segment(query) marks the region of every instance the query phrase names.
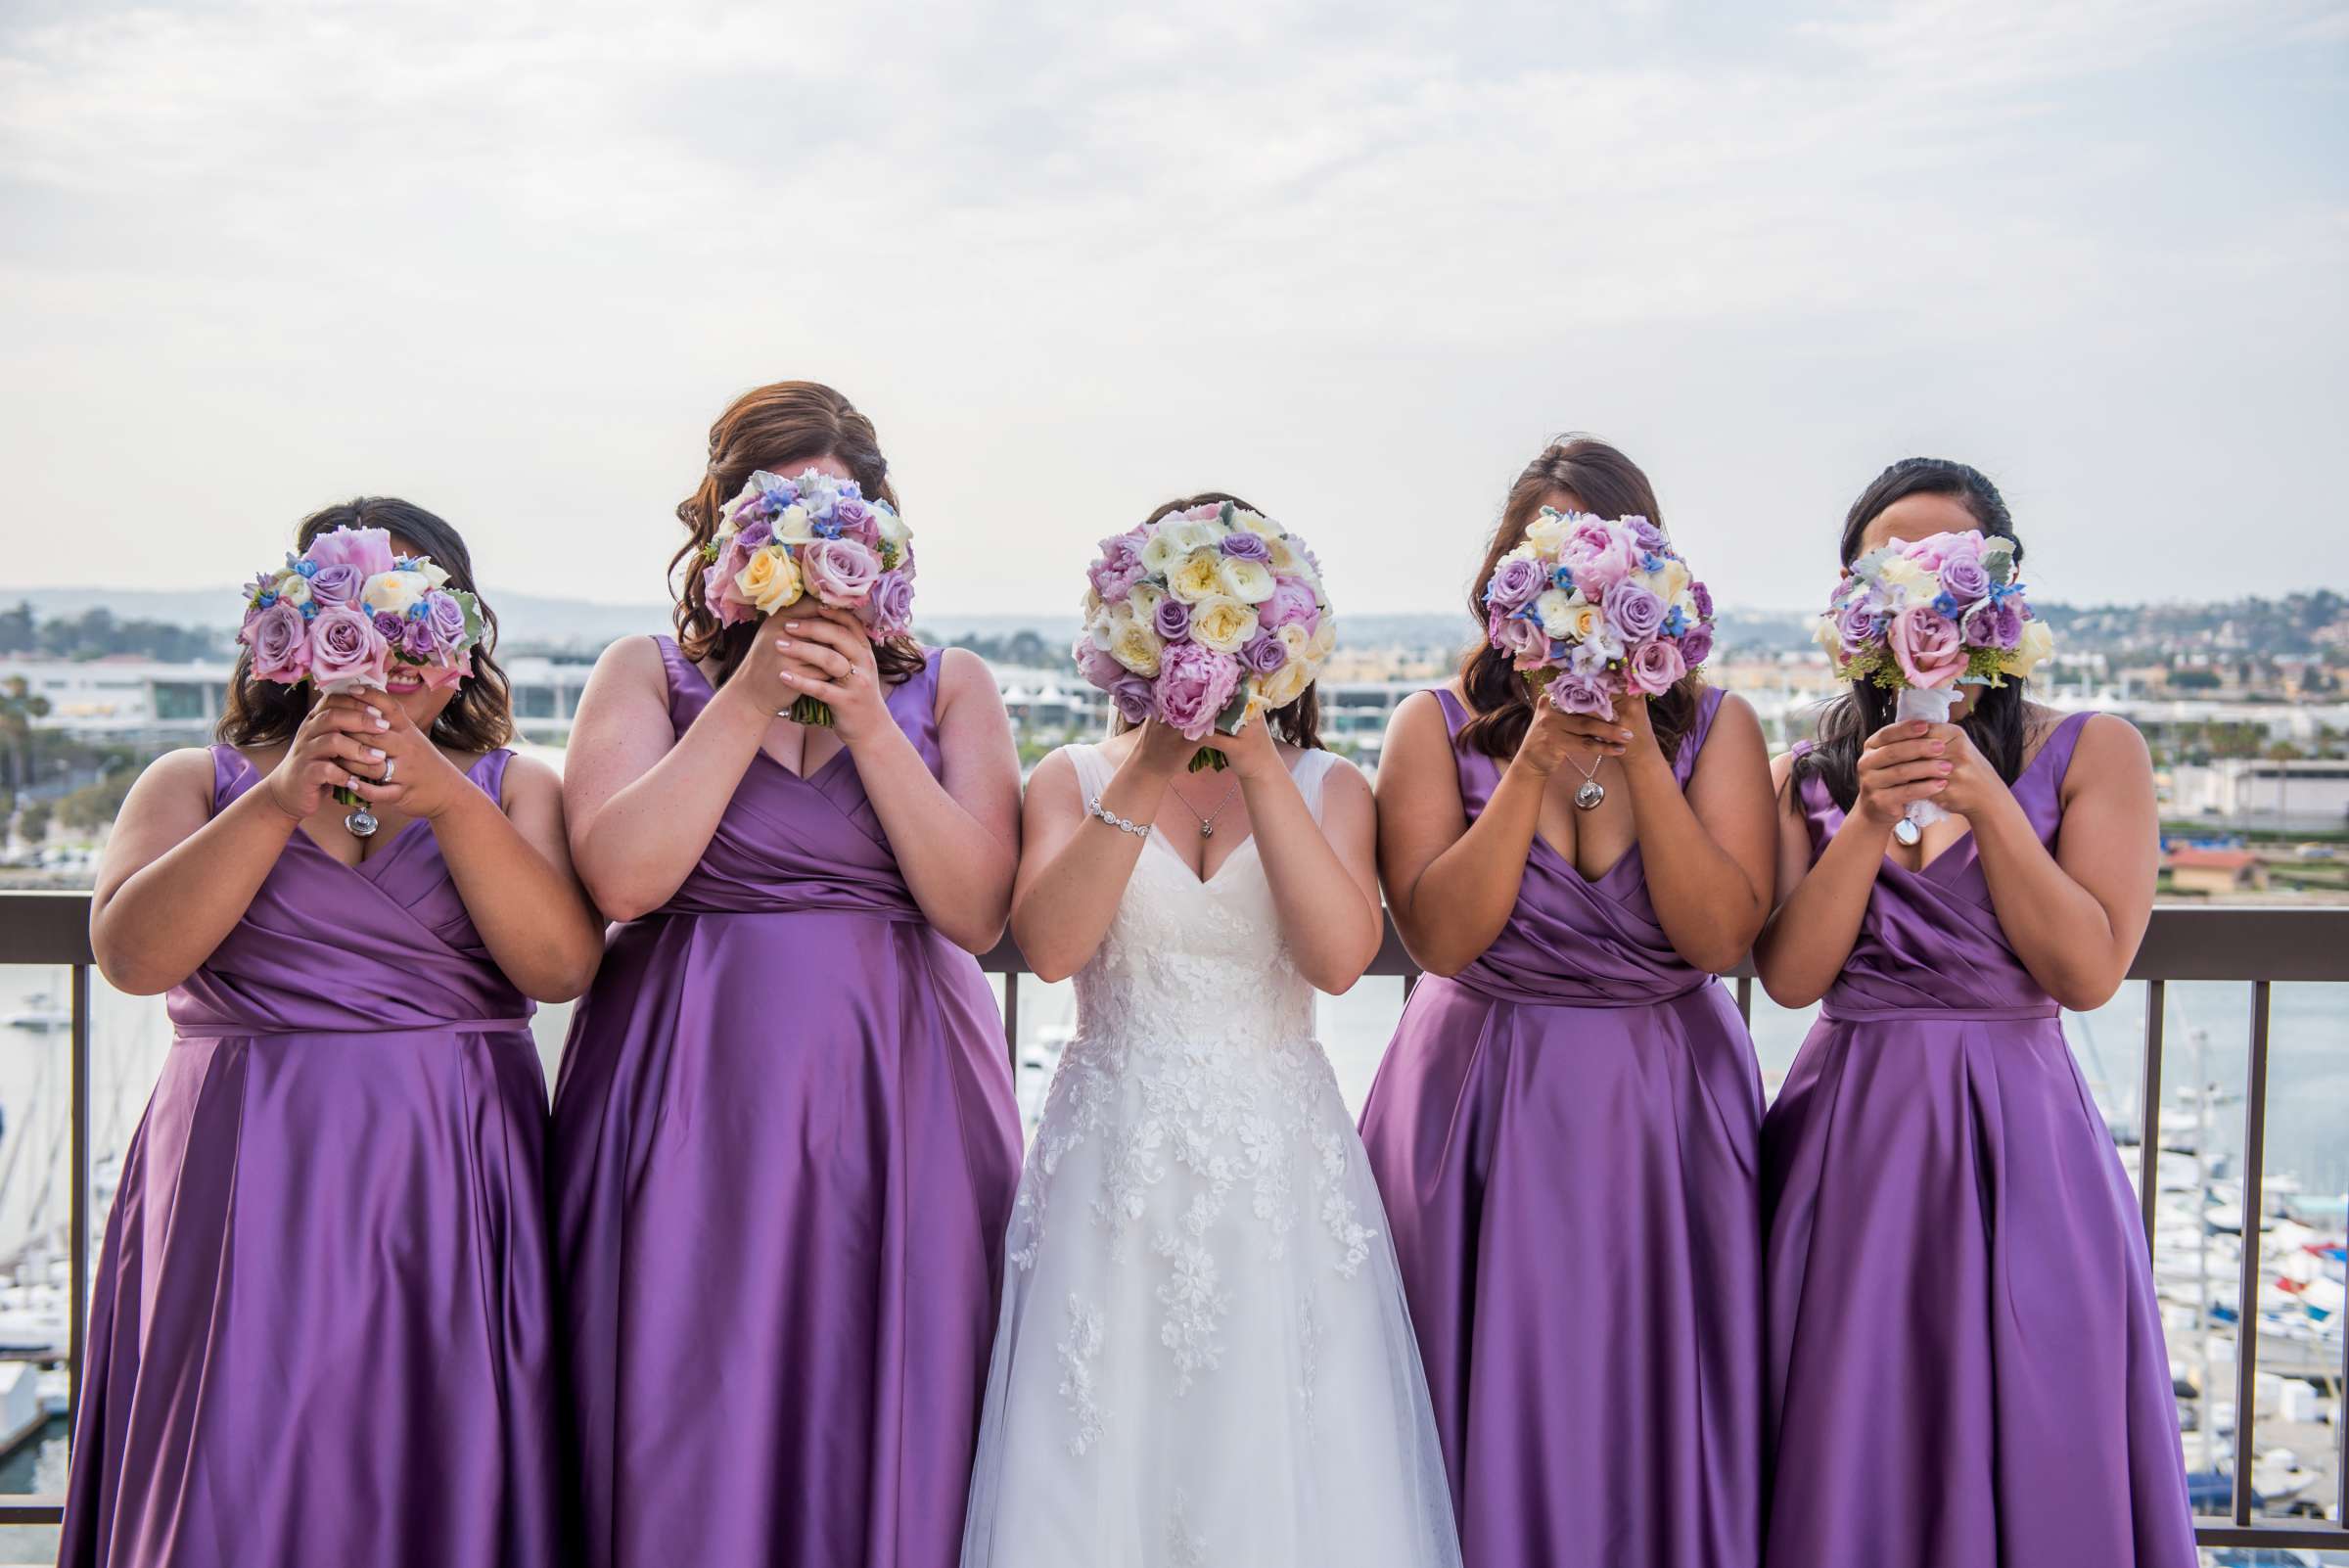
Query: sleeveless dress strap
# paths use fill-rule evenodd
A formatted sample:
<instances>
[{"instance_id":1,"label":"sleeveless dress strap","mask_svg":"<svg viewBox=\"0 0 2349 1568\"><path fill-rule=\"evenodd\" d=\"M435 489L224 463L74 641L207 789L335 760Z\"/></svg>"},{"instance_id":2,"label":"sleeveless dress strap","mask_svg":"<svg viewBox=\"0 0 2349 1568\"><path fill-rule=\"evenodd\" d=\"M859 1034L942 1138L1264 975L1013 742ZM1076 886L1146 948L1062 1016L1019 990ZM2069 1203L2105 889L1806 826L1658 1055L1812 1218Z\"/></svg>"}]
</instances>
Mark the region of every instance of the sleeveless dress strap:
<instances>
[{"instance_id":1,"label":"sleeveless dress strap","mask_svg":"<svg viewBox=\"0 0 2349 1568\"><path fill-rule=\"evenodd\" d=\"M2059 788L2066 775L2079 741L2088 721L2096 715L2096 711L2089 710L2075 713L2064 717L2043 745L2047 758L2049 775Z\"/></svg>"},{"instance_id":2,"label":"sleeveless dress strap","mask_svg":"<svg viewBox=\"0 0 2349 1568\"><path fill-rule=\"evenodd\" d=\"M510 748L495 748L477 759L470 771L476 782L489 798L503 808L502 785L508 764L515 755Z\"/></svg>"},{"instance_id":3,"label":"sleeveless dress strap","mask_svg":"<svg viewBox=\"0 0 2349 1568\"><path fill-rule=\"evenodd\" d=\"M1696 711L1687 733L1682 736L1674 760L1674 774L1684 791L1690 780L1725 695L1720 688L1707 686L1699 695Z\"/></svg>"},{"instance_id":4,"label":"sleeveless dress strap","mask_svg":"<svg viewBox=\"0 0 2349 1568\"><path fill-rule=\"evenodd\" d=\"M208 747L213 762L213 780L209 814L216 816L238 793L245 775L253 770L252 765L233 745L223 742Z\"/></svg>"},{"instance_id":5,"label":"sleeveless dress strap","mask_svg":"<svg viewBox=\"0 0 2349 1568\"><path fill-rule=\"evenodd\" d=\"M657 632L652 638L663 661L668 704L673 729L680 732L687 727L709 698L708 679L685 657L672 635Z\"/></svg>"},{"instance_id":6,"label":"sleeveless dress strap","mask_svg":"<svg viewBox=\"0 0 2349 1568\"><path fill-rule=\"evenodd\" d=\"M1448 732L1455 741L1460 731L1468 721L1470 716L1463 703L1447 688L1441 686L1430 689L1436 697L1445 718Z\"/></svg>"},{"instance_id":7,"label":"sleeveless dress strap","mask_svg":"<svg viewBox=\"0 0 2349 1568\"><path fill-rule=\"evenodd\" d=\"M1313 749L1303 753L1292 771L1292 777L1315 821L1321 822L1326 780L1338 763L1337 755L1325 749Z\"/></svg>"}]
</instances>

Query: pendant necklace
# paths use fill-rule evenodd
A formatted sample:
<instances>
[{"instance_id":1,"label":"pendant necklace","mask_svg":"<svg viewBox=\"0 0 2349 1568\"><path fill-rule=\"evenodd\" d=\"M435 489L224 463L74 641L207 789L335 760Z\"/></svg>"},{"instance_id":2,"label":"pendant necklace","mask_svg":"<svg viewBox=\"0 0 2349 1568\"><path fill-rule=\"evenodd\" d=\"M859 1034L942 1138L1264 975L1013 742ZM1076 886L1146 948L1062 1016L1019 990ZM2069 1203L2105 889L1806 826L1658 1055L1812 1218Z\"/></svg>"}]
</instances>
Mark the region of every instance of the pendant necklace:
<instances>
[{"instance_id":1,"label":"pendant necklace","mask_svg":"<svg viewBox=\"0 0 2349 1568\"><path fill-rule=\"evenodd\" d=\"M1214 820L1229 803L1236 792L1237 784L1236 779L1227 785L1222 797L1213 809L1203 815L1177 790L1170 789L1190 813L1199 819L1199 833L1203 840L1212 838Z\"/></svg>"},{"instance_id":2,"label":"pendant necklace","mask_svg":"<svg viewBox=\"0 0 2349 1568\"><path fill-rule=\"evenodd\" d=\"M1584 774L1584 780L1573 796L1575 806L1582 810L1593 810L1601 805L1606 797L1606 789L1596 781L1595 775L1606 760L1605 755L1599 755L1589 768L1583 768L1579 762L1573 762L1578 771ZM1570 755L1568 761L1574 761Z\"/></svg>"}]
</instances>

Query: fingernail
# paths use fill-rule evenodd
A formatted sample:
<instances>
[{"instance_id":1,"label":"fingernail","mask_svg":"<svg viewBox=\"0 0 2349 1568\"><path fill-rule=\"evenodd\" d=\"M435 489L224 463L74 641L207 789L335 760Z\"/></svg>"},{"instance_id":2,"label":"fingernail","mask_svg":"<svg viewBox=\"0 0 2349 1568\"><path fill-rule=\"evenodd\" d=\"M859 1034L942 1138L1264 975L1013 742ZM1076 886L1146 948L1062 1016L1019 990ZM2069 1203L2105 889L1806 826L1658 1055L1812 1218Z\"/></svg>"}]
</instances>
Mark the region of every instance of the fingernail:
<instances>
[{"instance_id":1,"label":"fingernail","mask_svg":"<svg viewBox=\"0 0 2349 1568\"><path fill-rule=\"evenodd\" d=\"M774 645L779 650L786 650L792 645L789 639L784 639L778 638Z\"/></svg>"},{"instance_id":2,"label":"fingernail","mask_svg":"<svg viewBox=\"0 0 2349 1568\"><path fill-rule=\"evenodd\" d=\"M1938 769L1942 774L1947 774L1952 771L1954 764L1946 761L1938 764Z\"/></svg>"},{"instance_id":3,"label":"fingernail","mask_svg":"<svg viewBox=\"0 0 2349 1568\"><path fill-rule=\"evenodd\" d=\"M363 705L371 715L382 717L381 712L372 705Z\"/></svg>"},{"instance_id":4,"label":"fingernail","mask_svg":"<svg viewBox=\"0 0 2349 1568\"><path fill-rule=\"evenodd\" d=\"M388 720L379 717L376 721L376 727L380 729L388 730L391 726Z\"/></svg>"},{"instance_id":5,"label":"fingernail","mask_svg":"<svg viewBox=\"0 0 2349 1568\"><path fill-rule=\"evenodd\" d=\"M386 753L379 749L368 748L368 755L372 761L381 761L386 757Z\"/></svg>"},{"instance_id":6,"label":"fingernail","mask_svg":"<svg viewBox=\"0 0 2349 1568\"><path fill-rule=\"evenodd\" d=\"M1946 751L1946 742L1934 741L1929 748L1931 753L1937 755Z\"/></svg>"},{"instance_id":7,"label":"fingernail","mask_svg":"<svg viewBox=\"0 0 2349 1568\"><path fill-rule=\"evenodd\" d=\"M795 631L800 629L800 623L787 623L783 624L785 630Z\"/></svg>"}]
</instances>

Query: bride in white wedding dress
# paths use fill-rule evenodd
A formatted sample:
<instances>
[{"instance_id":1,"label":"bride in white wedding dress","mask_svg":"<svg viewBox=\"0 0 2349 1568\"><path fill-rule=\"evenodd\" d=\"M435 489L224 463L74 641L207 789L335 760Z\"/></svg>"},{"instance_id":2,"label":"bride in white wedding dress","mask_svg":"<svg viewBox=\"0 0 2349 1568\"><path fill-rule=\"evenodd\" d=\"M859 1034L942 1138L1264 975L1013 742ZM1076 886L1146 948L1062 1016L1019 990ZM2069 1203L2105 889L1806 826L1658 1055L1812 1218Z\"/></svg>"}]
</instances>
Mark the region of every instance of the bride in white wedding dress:
<instances>
[{"instance_id":1,"label":"bride in white wedding dress","mask_svg":"<svg viewBox=\"0 0 2349 1568\"><path fill-rule=\"evenodd\" d=\"M1078 1034L1061 1058L1019 1189L962 1552L963 1568L1449 1568L1459 1560L1439 1446L1376 1186L1314 1029L1314 987L1341 992L1361 974L1381 940L1371 798L1360 774L1323 750L1276 747L1261 719L1218 743L1231 771L1185 772L1194 745L1152 721L1099 746L1066 747L1040 763L1031 784L1012 927L1039 975L1076 974Z\"/></svg>"}]
</instances>

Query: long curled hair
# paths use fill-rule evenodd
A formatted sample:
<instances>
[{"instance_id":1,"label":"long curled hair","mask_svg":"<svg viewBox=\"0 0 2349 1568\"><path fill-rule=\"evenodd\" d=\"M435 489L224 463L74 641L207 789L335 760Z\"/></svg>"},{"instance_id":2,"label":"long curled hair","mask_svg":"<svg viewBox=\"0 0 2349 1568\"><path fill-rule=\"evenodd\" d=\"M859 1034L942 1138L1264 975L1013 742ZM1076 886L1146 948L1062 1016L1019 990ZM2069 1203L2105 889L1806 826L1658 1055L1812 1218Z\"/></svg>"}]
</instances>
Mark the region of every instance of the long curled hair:
<instances>
[{"instance_id":1,"label":"long curled hair","mask_svg":"<svg viewBox=\"0 0 2349 1568\"><path fill-rule=\"evenodd\" d=\"M1317 682L1309 682L1302 693L1288 704L1266 715L1268 727L1277 738L1304 751L1321 749L1323 744L1318 735ZM1144 528L1174 514L1197 506L1229 503L1238 510L1268 515L1240 497L1221 491L1209 491L1167 501L1155 509L1143 521ZM1121 733L1129 726L1113 705L1111 713L1112 733Z\"/></svg>"},{"instance_id":2,"label":"long curled hair","mask_svg":"<svg viewBox=\"0 0 2349 1568\"><path fill-rule=\"evenodd\" d=\"M1865 487L1847 513L1840 545L1841 563L1848 569L1858 557L1863 534L1881 513L1900 500L1917 494L1947 495L1965 508L1983 534L2015 540L2014 559L2019 569L2024 553L2005 501L1990 479L1969 465L1944 459L1911 457L1891 464ZM1815 744L1797 758L1791 776L1794 785L1810 775L1819 778L1838 807L1848 811L1857 801L1859 756L1867 737L1893 721L1898 695L1860 679L1824 707L1818 721ZM2022 771L2029 715L2023 679L2009 675L2002 686L1980 687L1970 711L1960 722L1974 744L2010 786Z\"/></svg>"},{"instance_id":3,"label":"long curled hair","mask_svg":"<svg viewBox=\"0 0 2349 1568\"><path fill-rule=\"evenodd\" d=\"M497 620L486 600L480 600L468 549L456 530L435 514L400 498L371 495L322 509L303 519L297 530L295 552L304 552L319 535L344 528L383 529L447 572L449 587L477 595L484 626L482 642L473 650L473 672L461 680L454 696L435 719L429 737L437 746L462 754L485 753L508 744L514 733L509 680L493 657ZM315 695L307 683L292 686L256 679L252 672L250 649L240 649L215 733L216 740L237 747L259 747L291 740L308 713Z\"/></svg>"},{"instance_id":4,"label":"long curled hair","mask_svg":"<svg viewBox=\"0 0 2349 1568\"><path fill-rule=\"evenodd\" d=\"M757 623L722 625L708 599L703 578L704 549L717 532L721 511L760 470L791 477L826 457L845 466L864 493L901 511L872 423L837 391L815 382L790 381L757 388L738 396L711 426L706 470L696 488L675 510L688 535L669 565L679 650L693 663L715 662L714 685L722 685L746 658L756 640ZM898 684L921 672L927 661L919 645L908 636L875 645L876 666L885 684Z\"/></svg>"},{"instance_id":5,"label":"long curled hair","mask_svg":"<svg viewBox=\"0 0 2349 1568\"><path fill-rule=\"evenodd\" d=\"M1612 519L1638 515L1664 530L1661 506L1645 474L1618 448L1587 435L1571 434L1556 439L1525 467L1510 488L1483 563L1469 588L1468 611L1480 633L1487 623L1483 592L1503 556L1523 542L1529 529L1551 494L1566 491L1582 511ZM1506 762L1522 743L1533 716L1531 690L1525 674L1481 636L1460 664L1459 674L1471 716L1458 735L1460 744ZM1672 761L1695 719L1700 683L1693 671L1650 702L1651 724L1663 756Z\"/></svg>"}]
</instances>

